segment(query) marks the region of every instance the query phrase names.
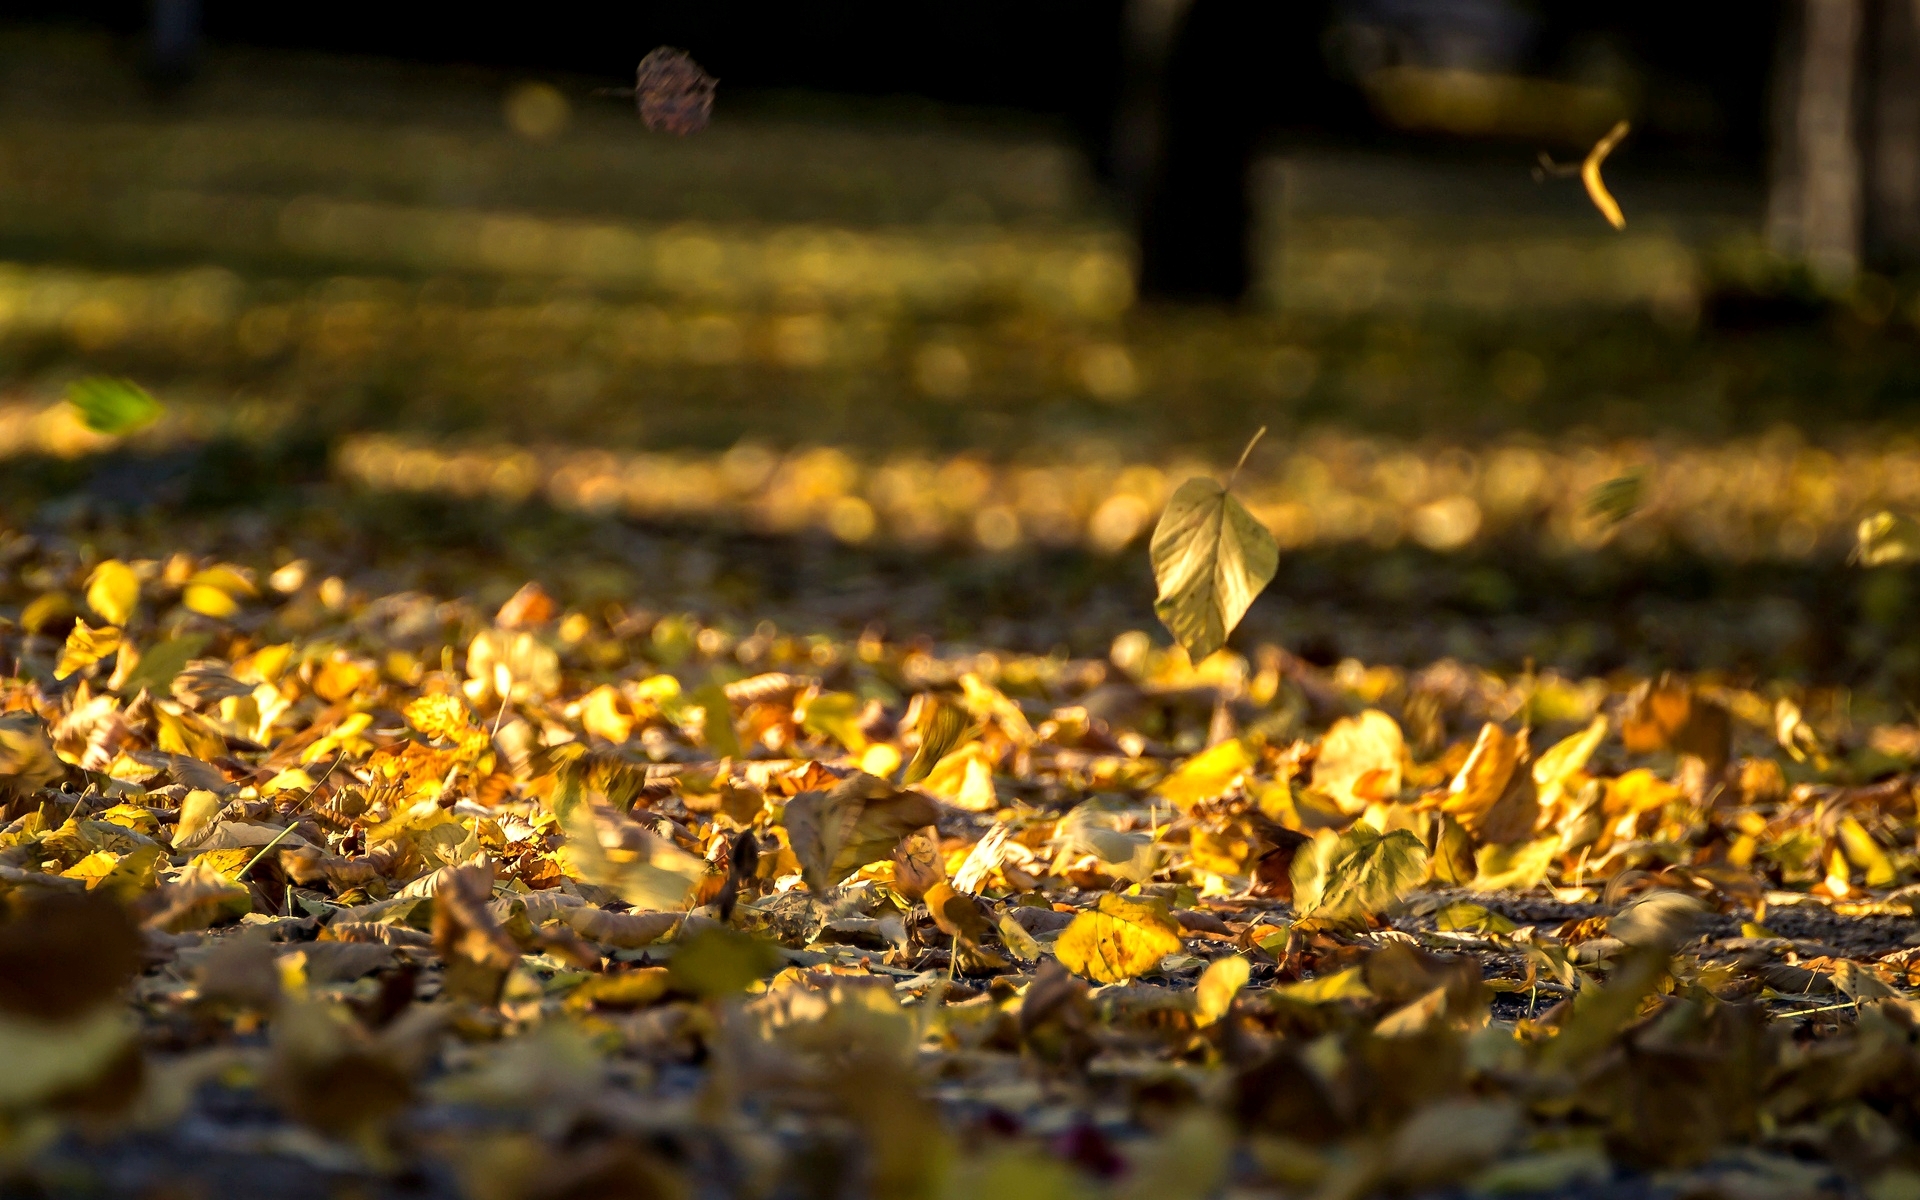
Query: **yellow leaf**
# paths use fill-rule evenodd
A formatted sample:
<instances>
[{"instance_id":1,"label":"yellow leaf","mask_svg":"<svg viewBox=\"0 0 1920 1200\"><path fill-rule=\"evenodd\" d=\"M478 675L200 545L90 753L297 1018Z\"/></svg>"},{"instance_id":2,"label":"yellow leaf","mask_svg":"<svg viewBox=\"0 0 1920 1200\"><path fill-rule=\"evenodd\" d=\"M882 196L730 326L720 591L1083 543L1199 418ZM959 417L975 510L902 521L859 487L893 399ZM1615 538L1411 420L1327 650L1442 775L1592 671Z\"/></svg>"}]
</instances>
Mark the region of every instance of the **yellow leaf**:
<instances>
[{"instance_id":1,"label":"yellow leaf","mask_svg":"<svg viewBox=\"0 0 1920 1200\"><path fill-rule=\"evenodd\" d=\"M565 1008L572 1012L587 1011L596 1005L624 1009L640 1008L651 1005L664 997L669 989L669 970L664 967L642 967L614 974L590 976L570 993L565 1002Z\"/></svg>"},{"instance_id":2,"label":"yellow leaf","mask_svg":"<svg viewBox=\"0 0 1920 1200\"><path fill-rule=\"evenodd\" d=\"M689 693L688 699L702 708L702 731L708 749L718 757L738 758L742 752L732 715L731 706L719 682L711 682Z\"/></svg>"},{"instance_id":3,"label":"yellow leaf","mask_svg":"<svg viewBox=\"0 0 1920 1200\"><path fill-rule=\"evenodd\" d=\"M290 642L266 646L236 661L231 668L231 673L239 680L256 684L277 682L290 662L294 648Z\"/></svg>"},{"instance_id":4,"label":"yellow leaf","mask_svg":"<svg viewBox=\"0 0 1920 1200\"><path fill-rule=\"evenodd\" d=\"M972 742L949 754L924 779L920 789L970 811L992 812L999 807L992 782L993 756L983 743Z\"/></svg>"},{"instance_id":5,"label":"yellow leaf","mask_svg":"<svg viewBox=\"0 0 1920 1200\"><path fill-rule=\"evenodd\" d=\"M303 765L312 763L342 750L355 753L363 752L371 746L361 735L373 723L371 713L359 712L350 714L331 731L310 744L301 754L299 760Z\"/></svg>"},{"instance_id":6,"label":"yellow leaf","mask_svg":"<svg viewBox=\"0 0 1920 1200\"><path fill-rule=\"evenodd\" d=\"M1191 757L1154 789L1156 793L1184 810L1224 794L1234 782L1252 768L1253 760L1243 742L1232 738Z\"/></svg>"},{"instance_id":7,"label":"yellow leaf","mask_svg":"<svg viewBox=\"0 0 1920 1200\"><path fill-rule=\"evenodd\" d=\"M1196 663L1218 651L1277 570L1279 551L1274 535L1216 480L1198 476L1183 483L1168 500L1150 541L1150 555L1158 590L1155 613Z\"/></svg>"},{"instance_id":8,"label":"yellow leaf","mask_svg":"<svg viewBox=\"0 0 1920 1200\"><path fill-rule=\"evenodd\" d=\"M138 604L140 588L139 579L126 564L116 559L110 559L100 563L89 577L86 599L90 608L110 625L123 626L130 620Z\"/></svg>"},{"instance_id":9,"label":"yellow leaf","mask_svg":"<svg viewBox=\"0 0 1920 1200\"><path fill-rule=\"evenodd\" d=\"M1351 999L1369 999L1373 994L1365 982L1363 968L1352 967L1335 974L1276 987L1274 992L1289 999L1310 1004L1318 1004Z\"/></svg>"},{"instance_id":10,"label":"yellow leaf","mask_svg":"<svg viewBox=\"0 0 1920 1200\"><path fill-rule=\"evenodd\" d=\"M38 596L23 609L19 621L20 627L30 633L37 633L46 626L73 613L71 602L63 592L50 592Z\"/></svg>"},{"instance_id":11,"label":"yellow leaf","mask_svg":"<svg viewBox=\"0 0 1920 1200\"><path fill-rule=\"evenodd\" d=\"M1470 755L1451 785L1449 797L1441 808L1481 842L1500 844L1519 842L1532 833L1540 811L1531 774L1518 768L1523 767L1527 749L1523 738L1509 734L1497 724L1487 723L1483 727Z\"/></svg>"},{"instance_id":12,"label":"yellow leaf","mask_svg":"<svg viewBox=\"0 0 1920 1200\"><path fill-rule=\"evenodd\" d=\"M1313 771L1312 787L1335 800L1345 812L1356 814L1364 811L1373 801L1390 798L1400 791L1404 741L1400 728L1390 716L1377 710L1367 710L1358 716L1337 721L1321 740Z\"/></svg>"},{"instance_id":13,"label":"yellow leaf","mask_svg":"<svg viewBox=\"0 0 1920 1200\"><path fill-rule=\"evenodd\" d=\"M1003 914L998 923L998 928L1008 951L1021 960L1027 962L1037 961L1041 954L1041 949L1037 940L1009 914Z\"/></svg>"},{"instance_id":14,"label":"yellow leaf","mask_svg":"<svg viewBox=\"0 0 1920 1200\"><path fill-rule=\"evenodd\" d=\"M237 613L239 609L237 601L228 593L216 587L200 584L189 584L183 592L182 602L190 611L216 619L225 619Z\"/></svg>"},{"instance_id":15,"label":"yellow leaf","mask_svg":"<svg viewBox=\"0 0 1920 1200\"><path fill-rule=\"evenodd\" d=\"M1061 963L1076 973L1102 983L1118 983L1153 970L1165 956L1180 951L1179 925L1168 915L1163 904L1153 901L1127 898L1111 892L1102 893L1096 910L1082 912L1060 933L1054 949Z\"/></svg>"},{"instance_id":16,"label":"yellow leaf","mask_svg":"<svg viewBox=\"0 0 1920 1200\"><path fill-rule=\"evenodd\" d=\"M1195 1011L1196 1023L1202 1026L1210 1025L1223 1017L1230 1007L1234 997L1249 979L1251 966L1243 956L1235 955L1214 961L1203 973L1196 986L1195 997Z\"/></svg>"},{"instance_id":17,"label":"yellow leaf","mask_svg":"<svg viewBox=\"0 0 1920 1200\"><path fill-rule=\"evenodd\" d=\"M623 743L630 737L637 720L632 704L622 692L609 685L601 685L588 694L581 702L580 719L582 726L590 735L615 744Z\"/></svg>"},{"instance_id":18,"label":"yellow leaf","mask_svg":"<svg viewBox=\"0 0 1920 1200\"><path fill-rule=\"evenodd\" d=\"M1856 818L1848 817L1840 821L1837 832L1847 860L1864 872L1866 886L1871 887L1888 887L1896 881L1897 873L1890 859Z\"/></svg>"},{"instance_id":19,"label":"yellow leaf","mask_svg":"<svg viewBox=\"0 0 1920 1200\"><path fill-rule=\"evenodd\" d=\"M239 568L223 563L201 570L188 578L187 586L201 586L214 588L233 597L245 596L249 597L258 596L257 589L248 577Z\"/></svg>"},{"instance_id":20,"label":"yellow leaf","mask_svg":"<svg viewBox=\"0 0 1920 1200\"><path fill-rule=\"evenodd\" d=\"M1630 123L1621 119L1595 145L1583 161L1580 176L1593 204L1614 229L1622 230L1626 222L1619 205L1606 187L1601 176L1601 167L1607 157L1630 130Z\"/></svg>"},{"instance_id":21,"label":"yellow leaf","mask_svg":"<svg viewBox=\"0 0 1920 1200\"><path fill-rule=\"evenodd\" d=\"M1532 771L1535 782L1542 790L1542 803L1546 804L1546 789L1563 785L1572 774L1583 770L1609 730L1609 721L1605 715L1595 717L1587 728L1563 739L1550 748L1534 763Z\"/></svg>"},{"instance_id":22,"label":"yellow leaf","mask_svg":"<svg viewBox=\"0 0 1920 1200\"><path fill-rule=\"evenodd\" d=\"M429 739L456 740L473 726L471 712L460 697L450 692L421 696L410 702L402 712L410 725Z\"/></svg>"},{"instance_id":23,"label":"yellow leaf","mask_svg":"<svg viewBox=\"0 0 1920 1200\"><path fill-rule=\"evenodd\" d=\"M1856 544L1850 559L1862 566L1871 567L1909 562L1920 557L1920 523L1909 516L1881 510L1861 520L1856 531Z\"/></svg>"},{"instance_id":24,"label":"yellow leaf","mask_svg":"<svg viewBox=\"0 0 1920 1200\"><path fill-rule=\"evenodd\" d=\"M173 843L176 849L191 847L210 831L224 806L222 799L214 792L203 789L190 790L182 801L179 818L173 836Z\"/></svg>"},{"instance_id":25,"label":"yellow leaf","mask_svg":"<svg viewBox=\"0 0 1920 1200\"><path fill-rule=\"evenodd\" d=\"M122 643L122 630L112 625L90 629L83 620L77 619L67 639L54 673L57 679L64 679L116 652Z\"/></svg>"},{"instance_id":26,"label":"yellow leaf","mask_svg":"<svg viewBox=\"0 0 1920 1200\"><path fill-rule=\"evenodd\" d=\"M912 786L930 778L940 764L962 744L978 734L980 727L969 723L969 714L963 709L941 701L931 694L923 694L924 707L916 728L919 744L901 779L902 786Z\"/></svg>"},{"instance_id":27,"label":"yellow leaf","mask_svg":"<svg viewBox=\"0 0 1920 1200\"><path fill-rule=\"evenodd\" d=\"M901 754L898 748L888 743L879 742L868 745L860 756L859 767L863 772L880 777L891 776L901 765Z\"/></svg>"},{"instance_id":28,"label":"yellow leaf","mask_svg":"<svg viewBox=\"0 0 1920 1200\"><path fill-rule=\"evenodd\" d=\"M184 711L175 712L170 704L155 705L154 713L158 728L157 744L161 752L182 755L208 762L226 754L227 746L221 735L200 718Z\"/></svg>"},{"instance_id":29,"label":"yellow leaf","mask_svg":"<svg viewBox=\"0 0 1920 1200\"><path fill-rule=\"evenodd\" d=\"M804 697L795 709L795 719L807 730L818 735L832 738L857 756L867 747L868 739L860 727L859 719L863 705L857 696L841 692L823 692Z\"/></svg>"},{"instance_id":30,"label":"yellow leaf","mask_svg":"<svg viewBox=\"0 0 1920 1200\"><path fill-rule=\"evenodd\" d=\"M996 723L1006 735L1018 744L1027 745L1034 741L1035 734L1024 713L1015 702L998 689L975 673L969 671L960 677L965 707L977 721Z\"/></svg>"},{"instance_id":31,"label":"yellow leaf","mask_svg":"<svg viewBox=\"0 0 1920 1200\"><path fill-rule=\"evenodd\" d=\"M1482 846L1475 856L1476 876L1470 886L1477 891L1487 892L1505 890L1526 891L1541 885L1545 880L1559 846L1559 837L1549 836L1526 843Z\"/></svg>"},{"instance_id":32,"label":"yellow leaf","mask_svg":"<svg viewBox=\"0 0 1920 1200\"><path fill-rule=\"evenodd\" d=\"M1435 927L1443 931L1499 935L1513 932L1518 927L1512 920L1481 905L1466 901L1456 901L1434 914Z\"/></svg>"}]
</instances>

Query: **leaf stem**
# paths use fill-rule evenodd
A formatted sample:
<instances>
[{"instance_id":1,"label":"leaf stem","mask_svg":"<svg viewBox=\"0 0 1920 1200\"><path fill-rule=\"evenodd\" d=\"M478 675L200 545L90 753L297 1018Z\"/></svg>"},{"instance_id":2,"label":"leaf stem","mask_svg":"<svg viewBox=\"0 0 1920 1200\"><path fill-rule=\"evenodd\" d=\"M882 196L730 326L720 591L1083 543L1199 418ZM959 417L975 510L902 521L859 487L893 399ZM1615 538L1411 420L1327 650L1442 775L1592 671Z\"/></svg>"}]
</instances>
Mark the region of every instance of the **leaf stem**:
<instances>
[{"instance_id":1,"label":"leaf stem","mask_svg":"<svg viewBox=\"0 0 1920 1200\"><path fill-rule=\"evenodd\" d=\"M1268 427L1263 425L1254 433L1242 452L1223 489L1227 491L1231 490L1239 474L1255 447L1268 431Z\"/></svg>"}]
</instances>

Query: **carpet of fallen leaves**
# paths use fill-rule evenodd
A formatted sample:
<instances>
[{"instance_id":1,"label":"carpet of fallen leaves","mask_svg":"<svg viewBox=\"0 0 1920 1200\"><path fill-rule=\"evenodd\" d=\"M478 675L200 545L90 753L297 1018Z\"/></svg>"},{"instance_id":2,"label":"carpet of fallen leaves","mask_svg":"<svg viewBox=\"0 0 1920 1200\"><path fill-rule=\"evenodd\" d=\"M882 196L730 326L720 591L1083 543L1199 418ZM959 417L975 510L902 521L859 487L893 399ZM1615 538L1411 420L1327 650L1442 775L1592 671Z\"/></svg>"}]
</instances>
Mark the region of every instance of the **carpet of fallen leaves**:
<instances>
[{"instance_id":1,"label":"carpet of fallen leaves","mask_svg":"<svg viewBox=\"0 0 1920 1200\"><path fill-rule=\"evenodd\" d=\"M1501 678L1447 662L1419 671L1317 668L1271 645L1193 663L1141 632L1122 635L1104 660L942 650L933 643L729 633L684 617L570 610L531 582L495 612L413 593L371 597L293 561L268 574L182 554L164 560L16 561L39 596L0 637L4 823L0 828L0 1163L33 1194L342 1194L521 1196L1360 1196L1420 1192L1920 1195L1920 953L1913 941L1918 728L1707 681Z\"/></svg>"}]
</instances>

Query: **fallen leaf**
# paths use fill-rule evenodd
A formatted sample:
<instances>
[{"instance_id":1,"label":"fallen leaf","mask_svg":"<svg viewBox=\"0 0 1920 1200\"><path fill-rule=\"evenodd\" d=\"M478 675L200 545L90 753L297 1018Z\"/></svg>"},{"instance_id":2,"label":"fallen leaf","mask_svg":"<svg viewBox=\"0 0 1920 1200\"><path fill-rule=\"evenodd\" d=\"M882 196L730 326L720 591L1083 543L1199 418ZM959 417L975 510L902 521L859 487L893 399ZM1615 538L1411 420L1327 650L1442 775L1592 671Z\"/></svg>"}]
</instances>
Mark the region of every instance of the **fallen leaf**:
<instances>
[{"instance_id":1,"label":"fallen leaf","mask_svg":"<svg viewBox=\"0 0 1920 1200\"><path fill-rule=\"evenodd\" d=\"M1296 855L1292 872L1295 911L1302 917L1315 916L1334 921L1347 921L1388 910L1427 876L1428 853L1417 837L1403 829L1383 834L1364 823L1357 823L1340 835L1324 829Z\"/></svg>"},{"instance_id":2,"label":"fallen leaf","mask_svg":"<svg viewBox=\"0 0 1920 1200\"><path fill-rule=\"evenodd\" d=\"M1214 1023L1226 1015L1234 998L1249 980L1251 972L1249 961L1238 955L1232 955L1212 962L1200 977L1195 990L1195 1022L1203 1027Z\"/></svg>"},{"instance_id":3,"label":"fallen leaf","mask_svg":"<svg viewBox=\"0 0 1920 1200\"><path fill-rule=\"evenodd\" d=\"M1079 913L1059 936L1054 950L1061 963L1077 974L1102 983L1119 983L1155 969L1163 958L1181 950L1179 927L1162 905L1151 901L1130 899L1111 892L1102 894L1095 909Z\"/></svg>"},{"instance_id":4,"label":"fallen leaf","mask_svg":"<svg viewBox=\"0 0 1920 1200\"><path fill-rule=\"evenodd\" d=\"M1404 743L1400 727L1389 715L1371 708L1355 717L1337 720L1322 739L1313 765L1312 787L1335 800L1346 813L1360 813L1377 800L1400 792Z\"/></svg>"},{"instance_id":5,"label":"fallen leaf","mask_svg":"<svg viewBox=\"0 0 1920 1200\"><path fill-rule=\"evenodd\" d=\"M800 862L808 887L821 896L866 864L888 858L902 838L914 830L935 824L940 814L934 802L916 792L899 789L872 775L857 773L828 790L803 792L788 801L783 819L793 851Z\"/></svg>"}]
</instances>

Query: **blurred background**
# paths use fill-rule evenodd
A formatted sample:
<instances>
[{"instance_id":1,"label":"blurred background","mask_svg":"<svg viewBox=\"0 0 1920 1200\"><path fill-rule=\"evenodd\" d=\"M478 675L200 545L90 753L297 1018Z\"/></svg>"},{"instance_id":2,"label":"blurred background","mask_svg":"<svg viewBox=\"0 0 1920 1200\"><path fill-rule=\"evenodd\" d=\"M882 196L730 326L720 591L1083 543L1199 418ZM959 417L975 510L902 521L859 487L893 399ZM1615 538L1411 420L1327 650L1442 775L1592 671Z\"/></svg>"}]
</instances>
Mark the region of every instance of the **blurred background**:
<instances>
[{"instance_id":1,"label":"blurred background","mask_svg":"<svg viewBox=\"0 0 1920 1200\"><path fill-rule=\"evenodd\" d=\"M1670 667L1902 692L1920 684L1919 600L1904 569L1847 569L1854 524L1876 508L1920 509L1920 16L1892 0L1573 4L1502 0L1052 0L1048 3L550 6L509 16L397 19L392 6L14 1L0 24L0 495L10 546L191 545L265 566L301 557L381 591L501 595L536 574L580 602L841 634L866 628L1032 651L1099 652L1121 630L1153 627L1145 539L1167 493L1191 472L1227 469L1255 428L1270 426L1239 487L1287 551L1247 629L1323 664L1464 662L1591 674ZM721 81L712 125L685 139L647 131L617 89L656 45L682 46ZM70 381L99 373L135 378L169 406L159 425L120 443L79 431L57 406ZM1632 130L1604 166L1627 223L1612 229L1567 169L1622 119ZM1624 521L1589 504L1596 487L1628 478L1639 505ZM34 593L16 571L0 597L17 608Z\"/></svg>"}]
</instances>

